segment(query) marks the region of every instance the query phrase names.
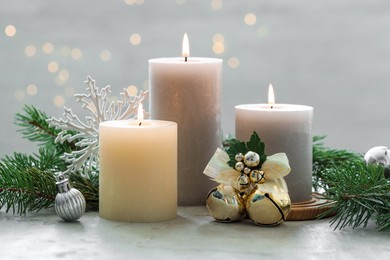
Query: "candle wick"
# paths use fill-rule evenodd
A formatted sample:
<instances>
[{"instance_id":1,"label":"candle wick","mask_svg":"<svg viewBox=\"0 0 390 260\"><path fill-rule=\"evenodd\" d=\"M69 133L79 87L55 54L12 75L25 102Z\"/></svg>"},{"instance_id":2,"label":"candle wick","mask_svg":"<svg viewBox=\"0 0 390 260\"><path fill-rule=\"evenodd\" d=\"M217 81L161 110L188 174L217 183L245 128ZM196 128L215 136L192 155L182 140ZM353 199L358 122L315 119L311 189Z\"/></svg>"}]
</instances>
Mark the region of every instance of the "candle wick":
<instances>
[{"instance_id":1,"label":"candle wick","mask_svg":"<svg viewBox=\"0 0 390 260\"><path fill-rule=\"evenodd\" d=\"M271 105L271 109L273 109L273 105Z\"/></svg>"},{"instance_id":2,"label":"candle wick","mask_svg":"<svg viewBox=\"0 0 390 260\"><path fill-rule=\"evenodd\" d=\"M139 126L141 126L142 122L139 122Z\"/></svg>"},{"instance_id":3,"label":"candle wick","mask_svg":"<svg viewBox=\"0 0 390 260\"><path fill-rule=\"evenodd\" d=\"M186 55L185 59L185 62L187 62L188 57Z\"/></svg>"}]
</instances>

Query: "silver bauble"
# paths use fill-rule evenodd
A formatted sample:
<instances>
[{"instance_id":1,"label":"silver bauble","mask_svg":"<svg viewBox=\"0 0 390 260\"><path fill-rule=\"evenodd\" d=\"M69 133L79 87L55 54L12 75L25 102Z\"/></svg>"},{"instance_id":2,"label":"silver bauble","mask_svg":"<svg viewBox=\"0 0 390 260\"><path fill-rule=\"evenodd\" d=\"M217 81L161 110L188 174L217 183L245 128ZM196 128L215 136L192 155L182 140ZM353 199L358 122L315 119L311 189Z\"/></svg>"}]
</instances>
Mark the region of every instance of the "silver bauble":
<instances>
[{"instance_id":1,"label":"silver bauble","mask_svg":"<svg viewBox=\"0 0 390 260\"><path fill-rule=\"evenodd\" d=\"M384 166L389 166L390 164L390 149L384 146L376 146L378 147L374 147L368 150L364 157L364 159L367 163L374 164L380 164Z\"/></svg>"},{"instance_id":2,"label":"silver bauble","mask_svg":"<svg viewBox=\"0 0 390 260\"><path fill-rule=\"evenodd\" d=\"M84 214L86 207L86 202L84 197L82 193L76 189L70 187L68 179L67 180L63 174L56 177L57 183L56 181L57 188L59 193L56 195L55 202L55 210L59 217L66 221L74 221L80 218Z\"/></svg>"},{"instance_id":3,"label":"silver bauble","mask_svg":"<svg viewBox=\"0 0 390 260\"><path fill-rule=\"evenodd\" d=\"M385 169L384 173L386 178L390 178L390 149L384 146L378 146L372 148L368 150L364 157L365 162L369 164L376 164L383 165Z\"/></svg>"},{"instance_id":4,"label":"silver bauble","mask_svg":"<svg viewBox=\"0 0 390 260\"><path fill-rule=\"evenodd\" d=\"M235 189L231 186L219 185L211 190L208 194L206 201L206 205L212 217L221 222L227 222L238 221L242 219L245 215L245 210L244 205L240 197L237 193Z\"/></svg>"},{"instance_id":5,"label":"silver bauble","mask_svg":"<svg viewBox=\"0 0 390 260\"><path fill-rule=\"evenodd\" d=\"M260 164L260 158L259 154L258 154L254 152L250 151L246 153L244 157L244 162L246 166L250 167L254 167Z\"/></svg>"}]
</instances>

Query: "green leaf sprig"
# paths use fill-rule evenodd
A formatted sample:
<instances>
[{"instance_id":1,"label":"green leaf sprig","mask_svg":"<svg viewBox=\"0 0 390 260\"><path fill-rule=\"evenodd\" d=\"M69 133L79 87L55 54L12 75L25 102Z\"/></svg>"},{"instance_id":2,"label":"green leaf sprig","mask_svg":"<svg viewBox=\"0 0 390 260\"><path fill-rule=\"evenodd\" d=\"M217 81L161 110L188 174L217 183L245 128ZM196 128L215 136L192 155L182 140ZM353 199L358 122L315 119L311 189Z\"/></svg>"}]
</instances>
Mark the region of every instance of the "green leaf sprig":
<instances>
[{"instance_id":1,"label":"green leaf sprig","mask_svg":"<svg viewBox=\"0 0 390 260\"><path fill-rule=\"evenodd\" d=\"M265 146L264 142L262 142L259 136L256 132L253 132L252 136L251 136L249 141L247 142L240 141L234 138L230 139L228 142L228 147L229 147L226 152L229 156L230 159L228 163L230 167L234 168L236 163L236 162L235 158L236 154L241 153L244 155L249 151L255 152L255 153L259 154L260 158L260 163L258 167L260 168L262 164L266 159L267 157L264 151L265 150Z\"/></svg>"}]
</instances>

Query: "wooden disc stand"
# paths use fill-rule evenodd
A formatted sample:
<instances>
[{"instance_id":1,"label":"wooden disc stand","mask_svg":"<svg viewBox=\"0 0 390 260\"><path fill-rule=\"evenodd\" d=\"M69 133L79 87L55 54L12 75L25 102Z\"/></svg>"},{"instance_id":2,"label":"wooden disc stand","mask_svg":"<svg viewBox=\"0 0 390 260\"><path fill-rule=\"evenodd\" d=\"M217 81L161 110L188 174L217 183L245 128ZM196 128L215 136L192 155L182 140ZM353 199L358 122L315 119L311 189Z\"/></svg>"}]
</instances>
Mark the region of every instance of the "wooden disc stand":
<instances>
[{"instance_id":1,"label":"wooden disc stand","mask_svg":"<svg viewBox=\"0 0 390 260\"><path fill-rule=\"evenodd\" d=\"M289 221L297 221L310 220L317 219L319 215L327 211L333 207L328 203L331 201L321 198L321 195L317 193L313 193L311 199L307 201L303 202L296 203L292 203L291 208L286 220ZM329 217L335 214L331 214L326 217Z\"/></svg>"}]
</instances>

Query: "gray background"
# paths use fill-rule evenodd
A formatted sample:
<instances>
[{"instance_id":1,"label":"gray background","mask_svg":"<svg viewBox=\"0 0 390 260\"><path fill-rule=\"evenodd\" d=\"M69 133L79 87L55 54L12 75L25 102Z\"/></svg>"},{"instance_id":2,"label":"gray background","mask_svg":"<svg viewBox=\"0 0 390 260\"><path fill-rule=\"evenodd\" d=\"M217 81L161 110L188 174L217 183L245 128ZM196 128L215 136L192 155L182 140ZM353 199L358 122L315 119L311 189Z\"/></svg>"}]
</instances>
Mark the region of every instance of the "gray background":
<instances>
[{"instance_id":1,"label":"gray background","mask_svg":"<svg viewBox=\"0 0 390 260\"><path fill-rule=\"evenodd\" d=\"M15 151L26 152L36 151L36 145L21 138L13 121L14 114L21 111L24 104L31 104L58 118L63 113L63 105L54 105L53 100L56 96L76 113L84 113L71 94L84 92L87 74L96 79L99 86L111 85L115 95L132 84L143 90L148 86L148 58L180 56L183 32L188 32L192 56L218 57L224 59L222 110L223 129L225 134L234 133L234 106L238 104L266 102L268 83L274 83L276 102L302 104L313 106L315 110L313 133L327 135L326 144L332 147L364 152L373 146L382 145L389 146L390 113L389 109L390 83L390 5L388 1L339 0L313 1L295 0L244 1L146 0L132 4L130 0L111 0L58 1L50 0L31 1L0 0L0 83L2 99L0 103L0 157ZM213 52L213 36L218 33L224 36L224 53L218 54ZM247 25L243 19L247 13L254 13L257 19L254 25ZM16 26L16 35L10 38L3 32L9 24ZM141 35L141 43L135 46L128 41L133 32ZM54 46L53 53L46 54L41 48L48 41ZM48 63L56 61L60 68L54 73L48 72ZM229 67L228 62L231 57L239 58L240 64L237 68ZM103 61L100 57L101 52L106 50L111 53L111 60ZM69 52L78 48L83 55L78 59L72 58ZM30 57L24 53L27 46L35 47L36 53ZM31 84L36 85L37 93L29 93L27 87Z\"/></svg>"}]
</instances>

